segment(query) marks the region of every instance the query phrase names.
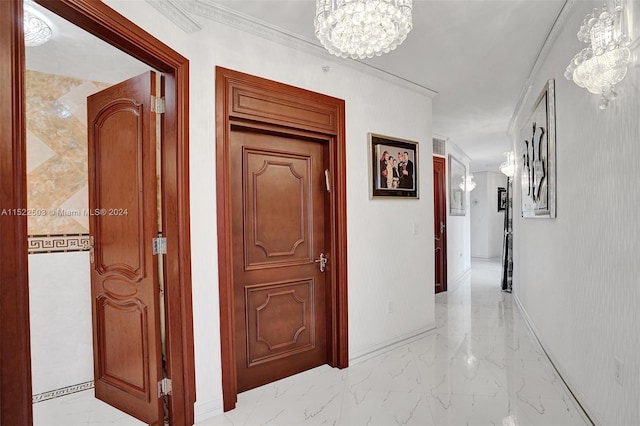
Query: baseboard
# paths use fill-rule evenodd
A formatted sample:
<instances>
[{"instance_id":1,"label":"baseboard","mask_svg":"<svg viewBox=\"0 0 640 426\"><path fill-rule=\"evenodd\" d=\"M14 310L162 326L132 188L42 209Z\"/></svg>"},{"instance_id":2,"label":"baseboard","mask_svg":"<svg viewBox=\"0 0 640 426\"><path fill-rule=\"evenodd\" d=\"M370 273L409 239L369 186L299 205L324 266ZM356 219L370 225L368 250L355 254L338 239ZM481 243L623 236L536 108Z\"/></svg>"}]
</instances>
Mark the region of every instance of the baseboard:
<instances>
[{"instance_id":1,"label":"baseboard","mask_svg":"<svg viewBox=\"0 0 640 426\"><path fill-rule=\"evenodd\" d=\"M94 380L73 385L37 394L32 396L32 403L36 403L60 397L83 391L94 388Z\"/></svg>"},{"instance_id":2,"label":"baseboard","mask_svg":"<svg viewBox=\"0 0 640 426\"><path fill-rule=\"evenodd\" d=\"M217 416L223 414L223 405L221 397L216 399L202 402L196 402L194 406L194 410L195 424Z\"/></svg>"},{"instance_id":3,"label":"baseboard","mask_svg":"<svg viewBox=\"0 0 640 426\"><path fill-rule=\"evenodd\" d=\"M393 338L375 345L359 350L351 351L351 355L349 359L350 364L354 364L359 363L376 356L387 352L418 339L427 334L436 330L436 325L434 323L422 328Z\"/></svg>"},{"instance_id":4,"label":"baseboard","mask_svg":"<svg viewBox=\"0 0 640 426\"><path fill-rule=\"evenodd\" d=\"M447 288L447 292L451 293L458 289L467 277L470 275L471 271L471 266L470 266L466 269L455 278L452 283L453 285L448 284Z\"/></svg>"},{"instance_id":5,"label":"baseboard","mask_svg":"<svg viewBox=\"0 0 640 426\"><path fill-rule=\"evenodd\" d=\"M516 291L512 293L513 298L521 313L529 329L533 335L539 347L543 352L560 378L560 381L567 392L573 396L573 402L576 409L586 423L594 425L599 424L603 424L594 413L587 409L580 401L584 400L579 392L574 390L569 382L565 378L566 376L558 366L557 362L554 361L555 357L548 351L542 343L539 337L539 333L535 325L519 298Z\"/></svg>"}]
</instances>

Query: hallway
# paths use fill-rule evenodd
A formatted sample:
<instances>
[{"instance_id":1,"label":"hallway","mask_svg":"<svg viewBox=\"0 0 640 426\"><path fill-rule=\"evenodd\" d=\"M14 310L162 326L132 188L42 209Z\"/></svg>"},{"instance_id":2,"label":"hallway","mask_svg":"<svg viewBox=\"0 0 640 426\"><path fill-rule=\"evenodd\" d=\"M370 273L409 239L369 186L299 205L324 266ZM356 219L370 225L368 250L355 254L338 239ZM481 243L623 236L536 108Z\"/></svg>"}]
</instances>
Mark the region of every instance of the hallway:
<instances>
[{"instance_id":1,"label":"hallway","mask_svg":"<svg viewBox=\"0 0 640 426\"><path fill-rule=\"evenodd\" d=\"M237 409L196 424L201 426L226 425L291 425L314 424L359 425L506 425L578 425L589 424L529 331L511 295L500 291L500 263L473 259L471 273L452 291L435 295L437 329L410 342L341 370L325 366L240 394ZM35 425L85 425L112 424L127 425L139 423L91 398L92 390L34 404ZM81 421L73 422L64 406L83 412Z\"/></svg>"},{"instance_id":2,"label":"hallway","mask_svg":"<svg viewBox=\"0 0 640 426\"><path fill-rule=\"evenodd\" d=\"M465 425L581 425L590 423L583 415L528 329L511 295L500 291L500 264L494 261L474 260L471 273L453 292L435 295L437 330L406 344L342 370L333 369L325 366L240 394L236 410L198 424L201 425L252 425L267 424L290 425L314 424L363 425Z\"/></svg>"}]
</instances>

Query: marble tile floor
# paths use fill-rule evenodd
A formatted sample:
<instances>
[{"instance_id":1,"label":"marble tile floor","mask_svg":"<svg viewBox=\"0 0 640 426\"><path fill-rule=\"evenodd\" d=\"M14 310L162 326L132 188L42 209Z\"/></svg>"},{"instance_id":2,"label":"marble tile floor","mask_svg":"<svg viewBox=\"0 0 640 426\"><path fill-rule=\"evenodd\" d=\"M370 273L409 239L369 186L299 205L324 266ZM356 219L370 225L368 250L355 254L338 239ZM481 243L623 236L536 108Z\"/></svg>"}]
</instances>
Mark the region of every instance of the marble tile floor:
<instances>
[{"instance_id":1,"label":"marble tile floor","mask_svg":"<svg viewBox=\"0 0 640 426\"><path fill-rule=\"evenodd\" d=\"M473 260L471 275L452 291L435 295L436 329L404 344L340 370L324 366L239 394L236 409L213 418L198 422L196 426L243 425L508 425L585 425L590 423L562 382L527 327L511 295L499 290L500 265L496 261ZM34 404L34 425L137 425L136 421L117 412L107 419L104 406L76 422L57 422L54 416L64 414L64 409L55 414L43 405L58 400L58 407L74 395ZM92 391L83 392L92 396Z\"/></svg>"}]
</instances>

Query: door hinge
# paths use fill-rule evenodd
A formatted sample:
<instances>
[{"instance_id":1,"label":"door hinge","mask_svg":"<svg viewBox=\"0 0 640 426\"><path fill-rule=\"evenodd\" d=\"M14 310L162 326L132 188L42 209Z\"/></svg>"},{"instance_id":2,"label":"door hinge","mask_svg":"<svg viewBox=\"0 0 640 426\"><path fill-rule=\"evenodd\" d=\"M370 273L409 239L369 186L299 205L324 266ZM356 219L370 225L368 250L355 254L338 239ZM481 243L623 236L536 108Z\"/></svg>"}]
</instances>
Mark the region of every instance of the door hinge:
<instances>
[{"instance_id":1,"label":"door hinge","mask_svg":"<svg viewBox=\"0 0 640 426\"><path fill-rule=\"evenodd\" d=\"M158 237L152 239L153 243L153 255L163 254L167 254L167 246L166 237Z\"/></svg>"},{"instance_id":2,"label":"door hinge","mask_svg":"<svg viewBox=\"0 0 640 426\"><path fill-rule=\"evenodd\" d=\"M165 98L163 97L159 97L151 96L151 108L152 112L155 112L159 114L165 113Z\"/></svg>"},{"instance_id":3,"label":"door hinge","mask_svg":"<svg viewBox=\"0 0 640 426\"><path fill-rule=\"evenodd\" d=\"M162 398L163 397L171 394L172 392L172 380L168 378L164 378L158 382L158 398Z\"/></svg>"}]
</instances>

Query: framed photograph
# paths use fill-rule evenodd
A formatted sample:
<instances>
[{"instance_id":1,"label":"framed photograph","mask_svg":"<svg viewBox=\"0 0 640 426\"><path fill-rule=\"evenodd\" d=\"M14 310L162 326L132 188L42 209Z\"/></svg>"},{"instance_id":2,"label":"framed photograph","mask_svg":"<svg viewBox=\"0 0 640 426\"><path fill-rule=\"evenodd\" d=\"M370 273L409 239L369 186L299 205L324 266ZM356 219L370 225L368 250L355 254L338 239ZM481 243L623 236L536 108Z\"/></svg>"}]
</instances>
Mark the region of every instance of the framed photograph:
<instances>
[{"instance_id":1,"label":"framed photograph","mask_svg":"<svg viewBox=\"0 0 640 426\"><path fill-rule=\"evenodd\" d=\"M549 80L537 100L529 117L524 123L520 131L520 144L519 161L521 161L521 205L522 217L556 218L556 162L555 103L555 85L554 80Z\"/></svg>"},{"instance_id":2,"label":"framed photograph","mask_svg":"<svg viewBox=\"0 0 640 426\"><path fill-rule=\"evenodd\" d=\"M466 216L466 168L464 164L453 156L449 154L449 201L450 207L449 214L455 216Z\"/></svg>"},{"instance_id":3,"label":"framed photograph","mask_svg":"<svg viewBox=\"0 0 640 426\"><path fill-rule=\"evenodd\" d=\"M506 188L500 187L498 187L497 192L498 207L497 210L498 212L507 210L506 209L507 201L507 193Z\"/></svg>"},{"instance_id":4,"label":"framed photograph","mask_svg":"<svg viewBox=\"0 0 640 426\"><path fill-rule=\"evenodd\" d=\"M386 197L419 198L418 187L418 142L369 133L370 168L370 198Z\"/></svg>"}]
</instances>

